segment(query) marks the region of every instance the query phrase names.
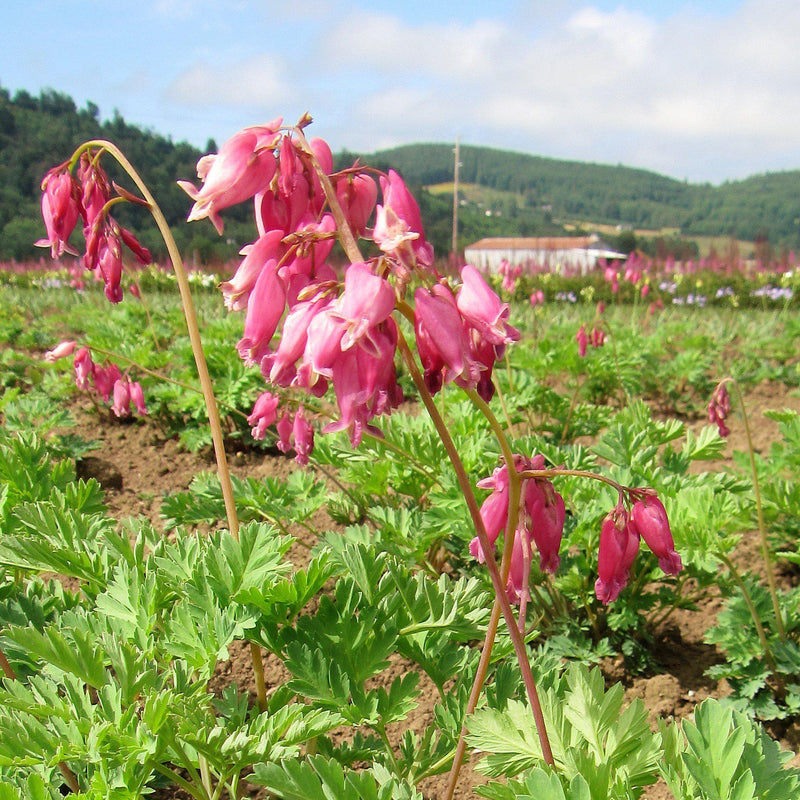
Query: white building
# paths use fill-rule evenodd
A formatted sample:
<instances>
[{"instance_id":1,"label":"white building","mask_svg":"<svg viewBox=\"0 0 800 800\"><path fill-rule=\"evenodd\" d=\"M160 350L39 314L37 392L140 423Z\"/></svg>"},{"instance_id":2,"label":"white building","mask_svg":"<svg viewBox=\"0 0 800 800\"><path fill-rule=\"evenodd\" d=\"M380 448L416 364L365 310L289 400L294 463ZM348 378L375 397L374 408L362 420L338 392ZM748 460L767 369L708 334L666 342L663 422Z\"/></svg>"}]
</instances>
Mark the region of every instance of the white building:
<instances>
[{"instance_id":1,"label":"white building","mask_svg":"<svg viewBox=\"0 0 800 800\"><path fill-rule=\"evenodd\" d=\"M512 265L534 268L544 268L554 272L578 272L582 274L594 270L600 261L625 261L627 255L613 250L596 235L574 237L485 238L465 248L465 262L488 272L497 272L501 262L505 260Z\"/></svg>"}]
</instances>

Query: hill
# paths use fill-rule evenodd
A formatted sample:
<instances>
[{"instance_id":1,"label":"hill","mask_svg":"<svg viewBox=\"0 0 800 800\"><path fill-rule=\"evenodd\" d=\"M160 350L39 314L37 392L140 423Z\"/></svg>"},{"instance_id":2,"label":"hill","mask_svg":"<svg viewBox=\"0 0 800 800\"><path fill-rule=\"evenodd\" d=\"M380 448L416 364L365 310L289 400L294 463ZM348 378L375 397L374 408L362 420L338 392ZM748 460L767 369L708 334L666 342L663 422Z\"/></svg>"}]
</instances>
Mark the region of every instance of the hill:
<instances>
[{"instance_id":1,"label":"hill","mask_svg":"<svg viewBox=\"0 0 800 800\"><path fill-rule=\"evenodd\" d=\"M800 171L766 174L718 186L688 183L641 169L561 160L464 144L460 149L462 198L459 216L459 248L486 236L559 235L567 230L603 228L607 239L621 247L657 247L678 253L687 238L703 236L739 237L781 248L800 248ZM79 110L70 96L48 89L36 97L22 90L12 95L0 86L0 258L24 259L44 255L31 243L42 236L39 184L47 169L68 157L83 140L107 137L120 146L145 179L173 228L180 250L206 262L231 258L254 236L247 204L226 211L225 237L221 240L209 225L183 225L191 203L175 181L193 178L200 151L190 145L126 123L116 111L110 120L100 121L97 106L91 103ZM426 231L438 254L444 257L451 248L453 149L449 144L416 144L360 155L361 160L385 171L392 167L403 175L419 199ZM118 215L123 224L135 226L142 242L159 256L165 252L155 227L134 210L122 208ZM344 151L336 156L337 168L350 166L358 154ZM632 235L632 229L659 231L646 239ZM217 144L210 140L205 152L216 152ZM607 231L623 231L615 237Z\"/></svg>"},{"instance_id":2,"label":"hill","mask_svg":"<svg viewBox=\"0 0 800 800\"><path fill-rule=\"evenodd\" d=\"M184 254L196 253L205 260L228 258L252 237L252 224L247 220L248 208L231 209L226 218L226 239L221 240L208 225L183 225L192 203L175 181L196 178L196 162L202 153L186 143L174 143L171 139L129 124L117 113L109 120L100 122L97 106L91 103L79 110L70 96L51 90L42 91L38 98L20 90L11 97L6 89L0 87L0 258L28 259L44 256L47 251L32 244L45 234L40 207L41 198L40 184L47 170L68 158L82 142L102 138L114 141L139 171L153 193L172 228L178 244ZM159 256L164 255L165 249L155 226L140 210L120 206L114 213L123 225L134 226L141 242ZM134 188L129 180L116 171L110 158L105 164L111 177L130 189ZM217 145L209 140L209 150L216 151Z\"/></svg>"},{"instance_id":3,"label":"hill","mask_svg":"<svg viewBox=\"0 0 800 800\"><path fill-rule=\"evenodd\" d=\"M671 229L683 236L728 236L757 241L766 241L777 247L800 247L800 170L760 175L716 186L709 184L692 184L642 169L554 159L463 144L460 148L460 180L466 183L507 193L504 201L507 207L514 197L518 218L532 211L544 212L548 219L568 223L576 221L654 230ZM414 144L362 156L367 163L392 165L414 186L432 186L453 180L453 147L445 144Z\"/></svg>"}]
</instances>

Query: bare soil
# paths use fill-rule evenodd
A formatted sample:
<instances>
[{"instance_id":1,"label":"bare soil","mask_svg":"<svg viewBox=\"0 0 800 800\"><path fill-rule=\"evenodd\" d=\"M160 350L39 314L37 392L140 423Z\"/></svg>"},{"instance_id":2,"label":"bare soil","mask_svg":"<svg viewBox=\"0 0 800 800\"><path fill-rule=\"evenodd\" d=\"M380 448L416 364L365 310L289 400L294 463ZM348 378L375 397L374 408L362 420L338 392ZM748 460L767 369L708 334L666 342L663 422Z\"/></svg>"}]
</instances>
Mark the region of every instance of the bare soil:
<instances>
[{"instance_id":1,"label":"bare soil","mask_svg":"<svg viewBox=\"0 0 800 800\"><path fill-rule=\"evenodd\" d=\"M100 442L100 448L79 464L79 475L97 478L106 490L106 502L111 513L118 518L143 515L159 526L161 499L167 493L186 489L196 473L216 469L211 453L195 454L183 451L176 441L164 438L150 419L100 421L96 413L79 400L74 413L78 421L74 433ZM708 697L724 697L730 690L725 681L710 680L705 674L707 668L723 659L719 651L704 642L704 632L712 625L721 606L721 599L715 597L696 611L678 611L655 635L654 656L664 670L646 677L628 675L620 658L602 665L609 682L620 681L625 686L627 699L642 698L653 724L660 718L684 718L691 715L697 703ZM789 408L800 410L800 396L780 383L762 383L746 395L756 452L766 454L777 437L777 425L763 415L765 410ZM286 475L297 467L291 459L280 455L263 455L250 452L233 452L228 457L233 474L257 477ZM232 682L255 692L249 648L245 643L234 643L229 661L219 665L212 687L216 692ZM733 414L730 420L731 431L724 457L716 462L702 462L701 469L730 470L733 466L732 451L747 449L747 439L740 414ZM410 715L407 725L420 732L432 719L432 692L422 691L418 708ZM796 751L800 742L800 723L796 720L773 732L785 747ZM264 652L267 686L285 681L289 677L281 662ZM756 536L745 536L737 558L741 566L752 569L755 561ZM471 787L483 779L467 765L456 798L472 797ZM421 787L427 798L442 797L447 776L440 776ZM646 791L645 800L668 800L671 796L664 784L657 784ZM384 677L389 682L408 667L399 658ZM302 564L307 557L307 547L295 546L291 554L293 562ZM157 791L156 798L180 798L186 795L179 789ZM706 421L698 420L690 425L698 430ZM308 532L297 531L299 537L305 536L307 546ZM790 763L800 767L799 755Z\"/></svg>"}]
</instances>

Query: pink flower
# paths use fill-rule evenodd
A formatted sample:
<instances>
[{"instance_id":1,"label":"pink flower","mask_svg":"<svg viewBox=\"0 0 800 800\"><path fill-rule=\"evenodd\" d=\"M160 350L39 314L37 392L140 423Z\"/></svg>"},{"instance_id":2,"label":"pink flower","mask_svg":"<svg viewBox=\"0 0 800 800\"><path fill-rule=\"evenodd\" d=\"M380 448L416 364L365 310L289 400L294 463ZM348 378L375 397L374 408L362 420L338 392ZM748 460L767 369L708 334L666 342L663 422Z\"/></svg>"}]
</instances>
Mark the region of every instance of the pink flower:
<instances>
[{"instance_id":1,"label":"pink flower","mask_svg":"<svg viewBox=\"0 0 800 800\"><path fill-rule=\"evenodd\" d=\"M457 307L469 325L473 327L483 339L499 348L504 348L506 344L516 341L520 338L520 333L506 322L511 312L507 303L502 303L496 293L490 288L477 269L469 264L461 269L462 284L456 299Z\"/></svg>"},{"instance_id":2,"label":"pink flower","mask_svg":"<svg viewBox=\"0 0 800 800\"><path fill-rule=\"evenodd\" d=\"M646 491L642 499L634 502L631 514L633 524L652 552L658 557L659 565L666 574L674 575L681 571L683 565L679 554L675 551L674 544L666 511L662 503L653 491Z\"/></svg>"},{"instance_id":3,"label":"pink flower","mask_svg":"<svg viewBox=\"0 0 800 800\"><path fill-rule=\"evenodd\" d=\"M585 330L585 326L581 325L575 337L577 344L578 342L579 355L581 358L585 357L588 343L588 337Z\"/></svg>"},{"instance_id":4,"label":"pink flower","mask_svg":"<svg viewBox=\"0 0 800 800\"><path fill-rule=\"evenodd\" d=\"M708 417L710 422L717 424L720 436L726 437L731 433L726 424L726 420L729 415L731 410L729 394L724 383L721 383L715 388L708 406Z\"/></svg>"},{"instance_id":5,"label":"pink flower","mask_svg":"<svg viewBox=\"0 0 800 800\"><path fill-rule=\"evenodd\" d=\"M120 242L117 237L104 233L102 237L98 239L97 258L94 267L103 279L105 286L104 292L108 300L113 303L121 302L123 295L121 281L123 265Z\"/></svg>"},{"instance_id":6,"label":"pink flower","mask_svg":"<svg viewBox=\"0 0 800 800\"><path fill-rule=\"evenodd\" d=\"M545 298L543 291L541 290L537 290L530 295L530 303L532 307L544 304Z\"/></svg>"},{"instance_id":7,"label":"pink flower","mask_svg":"<svg viewBox=\"0 0 800 800\"><path fill-rule=\"evenodd\" d=\"M277 423L276 428L278 435L277 447L282 452L287 453L291 448L291 438L293 431L293 424L288 411L285 411Z\"/></svg>"},{"instance_id":8,"label":"pink flower","mask_svg":"<svg viewBox=\"0 0 800 800\"><path fill-rule=\"evenodd\" d=\"M113 390L113 399L112 412L119 418L129 416L131 399L130 386L126 378L120 378L114 383Z\"/></svg>"},{"instance_id":9,"label":"pink flower","mask_svg":"<svg viewBox=\"0 0 800 800\"><path fill-rule=\"evenodd\" d=\"M93 375L93 364L89 349L85 347L81 347L75 354L73 363L75 371L75 378L77 387L82 390L89 390L89 377Z\"/></svg>"},{"instance_id":10,"label":"pink flower","mask_svg":"<svg viewBox=\"0 0 800 800\"><path fill-rule=\"evenodd\" d=\"M116 383L122 379L122 375L118 366L113 363L103 367L94 364L93 373L94 388L101 396L105 402L109 402L114 391Z\"/></svg>"},{"instance_id":11,"label":"pink flower","mask_svg":"<svg viewBox=\"0 0 800 800\"><path fill-rule=\"evenodd\" d=\"M131 249L139 262L143 264L151 263L151 256L148 249L142 246L131 232L121 227L110 217L98 217L88 234L85 254L83 260L86 267L95 271L105 283L105 294L111 302L116 303L122 300L123 294L121 283L123 264L121 247L123 242Z\"/></svg>"},{"instance_id":12,"label":"pink flower","mask_svg":"<svg viewBox=\"0 0 800 800\"><path fill-rule=\"evenodd\" d=\"M314 443L314 432L312 427L306 418L303 406L300 406L296 412L293 424L293 429L294 447L296 454L296 462L301 465L305 466L308 462L308 456L312 452Z\"/></svg>"},{"instance_id":13,"label":"pink flower","mask_svg":"<svg viewBox=\"0 0 800 800\"><path fill-rule=\"evenodd\" d=\"M467 386L475 387L480 377L481 365L473 357L470 351L470 343L465 331L463 320L450 290L441 284L436 284L431 292L420 286L415 292L415 330L418 350L424 370L424 379L431 393L437 392L443 384L458 378Z\"/></svg>"},{"instance_id":14,"label":"pink flower","mask_svg":"<svg viewBox=\"0 0 800 800\"><path fill-rule=\"evenodd\" d=\"M285 308L285 288L277 273L277 264L273 261L269 261L263 267L248 300L243 336L237 345L240 356L248 364L259 363L268 350L269 344L277 328Z\"/></svg>"},{"instance_id":15,"label":"pink flower","mask_svg":"<svg viewBox=\"0 0 800 800\"><path fill-rule=\"evenodd\" d=\"M514 534L514 541L511 556L509 573L506 585L506 592L510 602L518 604L523 597L529 598L529 577L530 579L532 541L529 531L518 528Z\"/></svg>"},{"instance_id":16,"label":"pink flower","mask_svg":"<svg viewBox=\"0 0 800 800\"><path fill-rule=\"evenodd\" d=\"M384 204L377 206L375 226L373 232L374 241L382 251L395 258L404 269L412 269L418 267L429 270L433 265L433 247L425 241L419 206L402 179L394 170L390 170L387 177L381 176L380 181Z\"/></svg>"},{"instance_id":17,"label":"pink flower","mask_svg":"<svg viewBox=\"0 0 800 800\"><path fill-rule=\"evenodd\" d=\"M256 194L254 201L257 231L262 236L272 231L279 231L282 237L295 231L307 214L309 205L308 195L310 190L306 178L302 175L294 182L291 194L285 195L277 186L275 190L270 187ZM303 187L299 185L302 179Z\"/></svg>"},{"instance_id":18,"label":"pink flower","mask_svg":"<svg viewBox=\"0 0 800 800\"><path fill-rule=\"evenodd\" d=\"M79 201L79 188L76 180L65 166L61 165L50 170L42 181L42 194L41 208L47 234L47 238L36 241L36 246L50 246L52 258L57 259L65 252L77 255L75 251L69 247L68 240L76 225L81 212Z\"/></svg>"},{"instance_id":19,"label":"pink flower","mask_svg":"<svg viewBox=\"0 0 800 800\"><path fill-rule=\"evenodd\" d=\"M634 285L638 284L641 281L642 275L640 271L634 267L628 266L625 271L624 275L624 279Z\"/></svg>"},{"instance_id":20,"label":"pink flower","mask_svg":"<svg viewBox=\"0 0 800 800\"><path fill-rule=\"evenodd\" d=\"M351 230L355 236L364 236L368 221L376 205L378 189L376 183L369 175L360 173L353 175L347 175L336 182L336 194Z\"/></svg>"},{"instance_id":21,"label":"pink flower","mask_svg":"<svg viewBox=\"0 0 800 800\"><path fill-rule=\"evenodd\" d=\"M191 182L183 181L177 182L195 202L188 217L189 222L209 217L218 233L222 234L224 225L219 211L248 199L265 189L276 172L276 163L273 151L279 137L279 130L282 120L278 119L266 125L250 127L238 132L225 143L217 155L205 155L197 164L197 174L203 184L199 191Z\"/></svg>"},{"instance_id":22,"label":"pink flower","mask_svg":"<svg viewBox=\"0 0 800 800\"><path fill-rule=\"evenodd\" d=\"M342 354L341 341L345 329L340 319L331 315L329 306L312 317L308 329L302 365L299 370L303 377L303 385L312 386L316 381L315 376L322 376L326 378L333 378L333 365Z\"/></svg>"},{"instance_id":23,"label":"pink flower","mask_svg":"<svg viewBox=\"0 0 800 800\"><path fill-rule=\"evenodd\" d=\"M565 507L563 499L549 480L541 478L526 478L522 480L520 508L516 526L509 581L507 591L512 602L518 602L528 589L524 577L529 574L531 543L535 543L539 553L541 570L555 573L560 563L559 551L565 518ZM509 483L508 469L506 464L494 471L493 475L478 482L479 488L493 488L492 492L481 505L480 513L490 544L494 546L499 535L506 529L508 521ZM538 455L528 458L516 454L515 467L518 472L544 469L544 456ZM470 544L470 553L482 563L486 560L479 538L475 537Z\"/></svg>"},{"instance_id":24,"label":"pink flower","mask_svg":"<svg viewBox=\"0 0 800 800\"><path fill-rule=\"evenodd\" d=\"M614 601L627 584L630 570L639 548L639 534L636 528L631 522L628 513L620 504L607 515L602 524L598 558L598 578L595 584L595 592L597 597L604 605Z\"/></svg>"},{"instance_id":25,"label":"pink flower","mask_svg":"<svg viewBox=\"0 0 800 800\"><path fill-rule=\"evenodd\" d=\"M641 296L643 299L647 297L648 296L650 292L650 288L649 284L644 284L641 288Z\"/></svg>"},{"instance_id":26,"label":"pink flower","mask_svg":"<svg viewBox=\"0 0 800 800\"><path fill-rule=\"evenodd\" d=\"M152 263L152 258L149 250L140 243L133 233L115 223L115 231L122 241L131 251L140 264L145 265Z\"/></svg>"},{"instance_id":27,"label":"pink flower","mask_svg":"<svg viewBox=\"0 0 800 800\"><path fill-rule=\"evenodd\" d=\"M44 356L45 361L52 363L64 357L71 355L74 351L77 343L73 341L66 340L61 342L52 349L46 352Z\"/></svg>"},{"instance_id":28,"label":"pink flower","mask_svg":"<svg viewBox=\"0 0 800 800\"><path fill-rule=\"evenodd\" d=\"M540 555L540 570L555 574L560 564L560 547L566 515L564 500L548 480L525 480L523 500L530 521L529 526ZM541 465L530 466L537 469L545 467L540 455Z\"/></svg>"},{"instance_id":29,"label":"pink flower","mask_svg":"<svg viewBox=\"0 0 800 800\"><path fill-rule=\"evenodd\" d=\"M279 346L274 354L265 357L262 362L262 370L269 370L268 375L270 382L280 386L289 387L293 382L297 374L296 363L304 354L308 339L308 334L312 321L331 301L326 295L313 300L298 303L286 317L283 324Z\"/></svg>"},{"instance_id":30,"label":"pink flower","mask_svg":"<svg viewBox=\"0 0 800 800\"><path fill-rule=\"evenodd\" d=\"M111 186L105 171L100 165L99 160L96 155L87 151L81 154L78 169L78 175L82 189L82 205L85 222L85 227L88 231L93 228L103 213L106 204L111 197Z\"/></svg>"},{"instance_id":31,"label":"pink flower","mask_svg":"<svg viewBox=\"0 0 800 800\"><path fill-rule=\"evenodd\" d=\"M394 288L383 278L374 274L365 262L357 262L349 266L346 273L344 291L335 305L331 308L330 317L342 321L343 333L340 346L344 352L358 343L377 354L377 348L372 339L372 333L379 324L387 319L394 309L395 301Z\"/></svg>"},{"instance_id":32,"label":"pink flower","mask_svg":"<svg viewBox=\"0 0 800 800\"><path fill-rule=\"evenodd\" d=\"M139 382L129 382L130 393L130 397L139 415L144 416L148 414L145 404L143 392L142 388Z\"/></svg>"},{"instance_id":33,"label":"pink flower","mask_svg":"<svg viewBox=\"0 0 800 800\"><path fill-rule=\"evenodd\" d=\"M505 528L507 519L509 498L507 478L505 484L497 487L484 501L480 509L480 513L490 544L494 546L500 534ZM470 542L470 553L481 563L485 563L485 554L477 536Z\"/></svg>"},{"instance_id":34,"label":"pink flower","mask_svg":"<svg viewBox=\"0 0 800 800\"><path fill-rule=\"evenodd\" d=\"M380 414L389 413L402 402L402 392L397 384L394 360L397 343L397 329L393 319L389 318L372 332L371 341L375 348L355 347L339 352L330 365L331 378L340 414L340 419L324 427L323 433L341 430L348 430L353 448L357 447L361 440L363 431L367 430L377 436L382 435L378 428L370 424L370 420ZM315 321L326 316L322 314Z\"/></svg>"},{"instance_id":35,"label":"pink flower","mask_svg":"<svg viewBox=\"0 0 800 800\"><path fill-rule=\"evenodd\" d=\"M225 306L229 310L240 310L247 307L250 294L259 276L267 263L271 261L277 263L281 260L286 249L281 242L283 235L282 231L275 230L261 236L257 241L242 248L240 254L245 256L230 281L223 282L220 287L223 293Z\"/></svg>"},{"instance_id":36,"label":"pink flower","mask_svg":"<svg viewBox=\"0 0 800 800\"><path fill-rule=\"evenodd\" d=\"M251 433L255 440L262 440L265 436L267 428L276 422L277 416L277 410L279 403L279 397L272 395L269 391L264 391L257 399L254 405L253 410L247 419L248 424L252 426Z\"/></svg>"},{"instance_id":37,"label":"pink flower","mask_svg":"<svg viewBox=\"0 0 800 800\"><path fill-rule=\"evenodd\" d=\"M592 347L596 349L604 345L605 338L605 333L603 329L597 327L593 327L591 334L591 341Z\"/></svg>"}]
</instances>

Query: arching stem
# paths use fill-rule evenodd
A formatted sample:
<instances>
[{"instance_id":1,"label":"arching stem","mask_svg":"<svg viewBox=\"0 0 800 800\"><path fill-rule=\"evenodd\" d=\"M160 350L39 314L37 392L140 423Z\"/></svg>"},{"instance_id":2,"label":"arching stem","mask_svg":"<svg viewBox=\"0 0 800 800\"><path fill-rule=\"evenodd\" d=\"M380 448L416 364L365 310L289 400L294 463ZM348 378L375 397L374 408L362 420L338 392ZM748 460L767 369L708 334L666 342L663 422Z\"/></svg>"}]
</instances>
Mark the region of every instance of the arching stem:
<instances>
[{"instance_id":1,"label":"arching stem","mask_svg":"<svg viewBox=\"0 0 800 800\"><path fill-rule=\"evenodd\" d=\"M165 243L178 284L188 331L209 421L220 483L224 501L228 526L231 535L238 540L239 534L239 524L231 478L226 455L220 417L202 345L197 317L186 272L184 268L181 256L164 215L144 182L125 156L113 143L103 140L93 140L84 144L73 156L73 164L82 151L95 147L104 149L114 157L134 182L141 193ZM260 708L266 707L266 695L263 665L258 645L251 642L250 646L258 693L258 703Z\"/></svg>"}]
</instances>

